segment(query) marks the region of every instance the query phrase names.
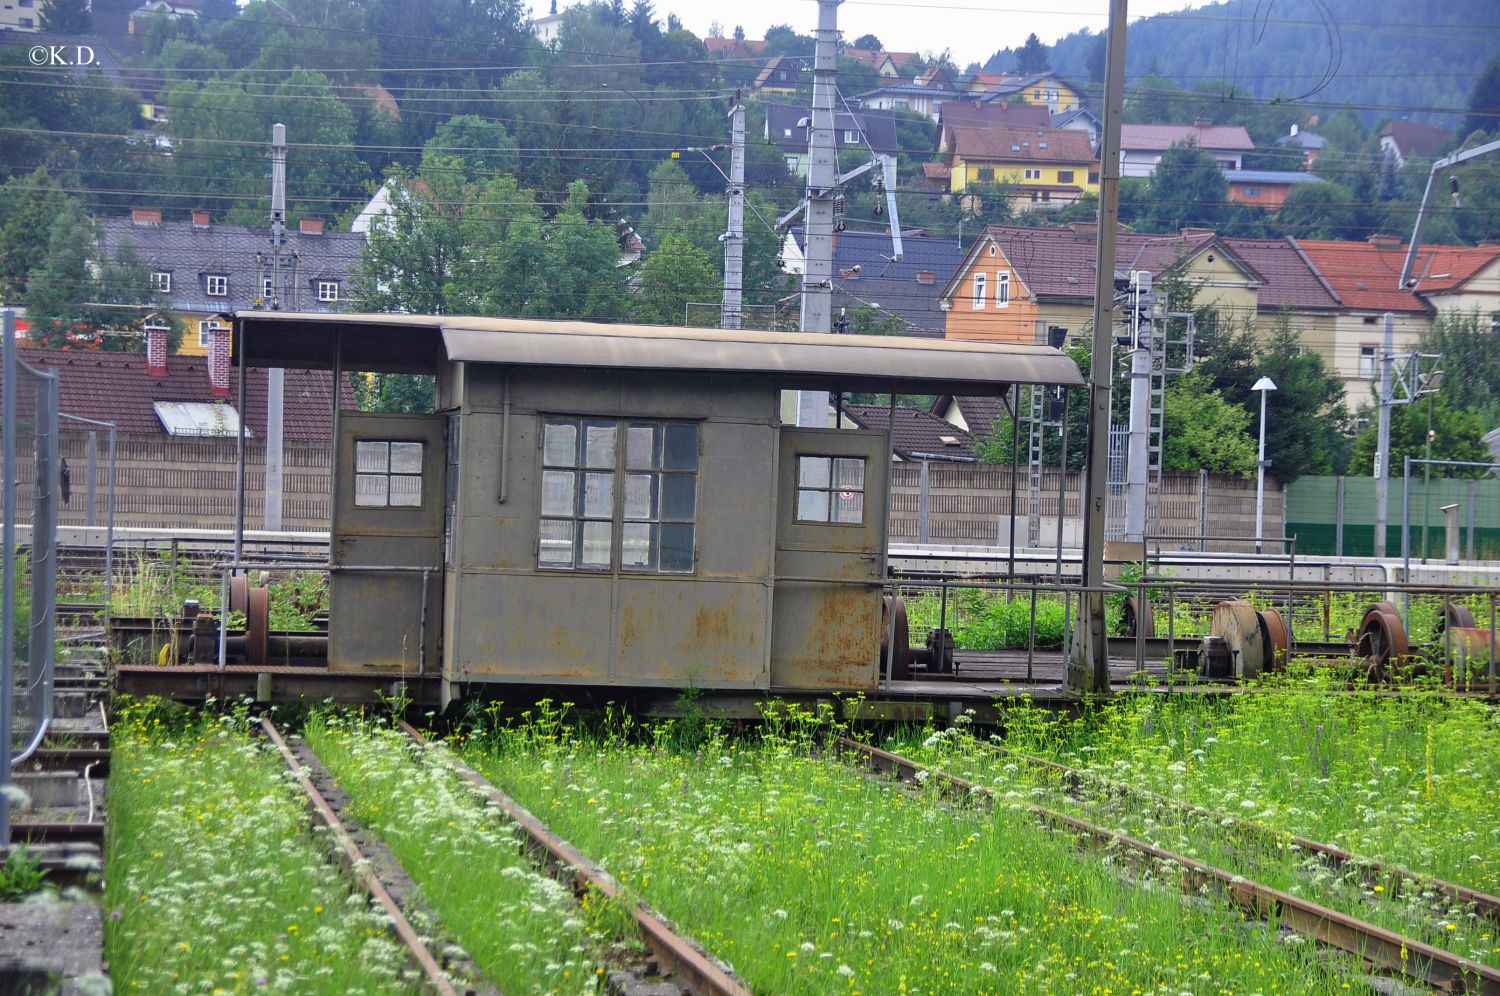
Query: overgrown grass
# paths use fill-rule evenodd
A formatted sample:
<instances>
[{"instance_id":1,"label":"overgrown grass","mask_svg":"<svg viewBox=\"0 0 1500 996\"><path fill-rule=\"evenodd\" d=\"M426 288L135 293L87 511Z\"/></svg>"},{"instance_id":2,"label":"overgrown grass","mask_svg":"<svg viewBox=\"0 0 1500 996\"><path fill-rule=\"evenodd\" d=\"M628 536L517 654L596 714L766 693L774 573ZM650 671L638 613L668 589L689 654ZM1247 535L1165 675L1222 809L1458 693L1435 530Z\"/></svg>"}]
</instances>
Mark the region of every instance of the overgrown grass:
<instances>
[{"instance_id":1,"label":"overgrown grass","mask_svg":"<svg viewBox=\"0 0 1500 996\"><path fill-rule=\"evenodd\" d=\"M1345 961L1325 959L1205 897L1184 897L1172 868L1121 869L1109 856L1082 855L1068 839L1042 831L1017 812L953 808L931 793L917 795L813 753L815 727L793 709L772 716L761 741L745 744L711 734L694 752L671 750L671 730L575 732L547 705L530 722L469 741L464 753L527 806L735 967L758 993L1340 992L1364 988Z\"/></svg>"},{"instance_id":2,"label":"overgrown grass","mask_svg":"<svg viewBox=\"0 0 1500 996\"><path fill-rule=\"evenodd\" d=\"M1008 601L1004 592L988 590L959 588L950 590L946 622L958 648L981 650L1027 648L1031 639L1031 596L1029 591L1019 590ZM1062 645L1064 626L1064 607L1060 599L1039 594L1036 603L1035 645L1039 647L1058 647ZM940 594L926 593L906 599L912 643L922 645L928 630L938 626L941 615Z\"/></svg>"},{"instance_id":3,"label":"overgrown grass","mask_svg":"<svg viewBox=\"0 0 1500 996\"><path fill-rule=\"evenodd\" d=\"M308 742L350 797L350 813L379 834L417 884L438 915L447 933L468 951L490 982L506 993L591 992L602 973L593 957L602 940L589 932L590 913L575 904L570 891L532 866L519 847L520 832L489 808L450 772L399 732L381 723L316 712L303 729Z\"/></svg>"},{"instance_id":4,"label":"overgrown grass","mask_svg":"<svg viewBox=\"0 0 1500 996\"><path fill-rule=\"evenodd\" d=\"M123 703L113 727L106 888L106 955L117 991L156 994L278 992L302 994L414 993L403 965L403 953L362 895L351 891L309 829L301 791L280 759L251 737L244 715L187 714L161 703Z\"/></svg>"},{"instance_id":5,"label":"overgrown grass","mask_svg":"<svg viewBox=\"0 0 1500 996\"><path fill-rule=\"evenodd\" d=\"M1336 870L1290 842L1286 817L1298 819L1300 806L1316 806L1313 796L1330 794L1333 766L1327 752L1316 762L1330 773L1308 778L1294 805L1280 806L1275 798L1266 798L1261 784L1234 791L1232 771L1243 759L1231 748L1218 766L1207 759L1222 744L1232 744L1237 738L1220 715L1211 734L1179 759L1165 762L1166 773L1174 777L1169 794L1177 798L1193 779L1210 795L1218 793L1218 819L1195 816L1106 790L1102 781L1134 781L1141 772L1109 748L1082 747L1078 753L1100 774L1091 791L1071 792L1056 771L998 754L961 725L896 736L886 745L1007 796L1029 799L1129 834L1484 963L1500 966L1500 947L1494 922L1479 917L1472 905L1449 900L1417 882L1389 876L1366 881L1359 860ZM1324 810L1323 816L1356 824L1370 819L1382 796L1378 791L1358 791L1358 802L1343 812ZM1279 696L1278 710L1294 721L1301 711L1295 698ZM1251 834L1229 817L1248 819L1269 829L1264 835ZM1465 863L1463 883L1472 885L1483 872L1474 866L1474 855ZM1401 821L1397 806L1380 813L1380 825ZM1471 827L1481 838L1499 822L1492 812L1487 827ZM1370 764L1377 773L1391 757L1370 756ZM1290 755L1276 754L1278 766L1297 767ZM1352 745L1346 743L1330 749L1345 756ZM1380 726L1397 716L1369 718ZM1389 862L1405 862L1405 853Z\"/></svg>"}]
</instances>

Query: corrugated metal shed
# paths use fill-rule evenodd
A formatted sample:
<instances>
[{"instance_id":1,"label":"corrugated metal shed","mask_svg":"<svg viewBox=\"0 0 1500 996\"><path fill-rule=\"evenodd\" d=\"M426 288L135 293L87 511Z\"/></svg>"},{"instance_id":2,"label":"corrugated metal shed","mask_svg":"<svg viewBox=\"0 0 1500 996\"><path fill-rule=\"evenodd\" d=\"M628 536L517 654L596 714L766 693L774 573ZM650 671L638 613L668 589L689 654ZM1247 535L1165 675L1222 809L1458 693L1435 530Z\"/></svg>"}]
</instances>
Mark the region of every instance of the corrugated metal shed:
<instances>
[{"instance_id":1,"label":"corrugated metal shed","mask_svg":"<svg viewBox=\"0 0 1500 996\"><path fill-rule=\"evenodd\" d=\"M899 337L851 336L475 317L387 315L332 315L242 312L236 316L235 360L247 355L252 365L328 366L337 340L345 369L432 369L440 351L450 361L537 366L667 370L769 376L782 386L852 390L882 390L898 384L922 388L926 393L999 394L1011 383L1081 386L1082 379L1072 359L1046 346L960 342Z\"/></svg>"}]
</instances>

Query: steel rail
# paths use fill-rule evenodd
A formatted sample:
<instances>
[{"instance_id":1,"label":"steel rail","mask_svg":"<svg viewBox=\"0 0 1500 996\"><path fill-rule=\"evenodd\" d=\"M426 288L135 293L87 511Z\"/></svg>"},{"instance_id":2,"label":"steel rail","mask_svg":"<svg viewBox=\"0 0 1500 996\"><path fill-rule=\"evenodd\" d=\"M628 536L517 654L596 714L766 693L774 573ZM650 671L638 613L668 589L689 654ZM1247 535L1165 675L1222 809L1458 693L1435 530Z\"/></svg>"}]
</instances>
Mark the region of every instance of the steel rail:
<instances>
[{"instance_id":1,"label":"steel rail","mask_svg":"<svg viewBox=\"0 0 1500 996\"><path fill-rule=\"evenodd\" d=\"M321 792L313 785L309 774L287 745L270 718L262 717L259 721L262 730L275 746L303 789L315 810L331 833L347 860L350 872L378 903L391 922L393 930L425 977L430 988L441 996L458 996L457 992L390 894Z\"/></svg>"},{"instance_id":2,"label":"steel rail","mask_svg":"<svg viewBox=\"0 0 1500 996\"><path fill-rule=\"evenodd\" d=\"M1181 868L1185 886L1212 888L1249 913L1319 942L1359 957L1371 965L1444 990L1500 996L1500 971L1343 913L1126 835L1032 803L1020 802L1015 805L1027 811L1046 828L1065 831L1107 846L1114 845ZM917 781L917 773L924 771L941 786L992 810L997 800L990 790L896 754L840 736L838 745L866 757L875 770L890 770L903 780Z\"/></svg>"},{"instance_id":3,"label":"steel rail","mask_svg":"<svg viewBox=\"0 0 1500 996\"><path fill-rule=\"evenodd\" d=\"M620 884L601 867L553 832L518 802L497 788L481 774L448 751L437 751L430 740L403 719L397 724L414 742L432 751L433 756L467 781L528 835L534 848L546 855L553 867L569 874L575 890L592 889L612 900L625 900L645 942L662 965L668 967L676 978L674 982L690 992L704 996L751 996L751 990L641 903L629 900Z\"/></svg>"},{"instance_id":4,"label":"steel rail","mask_svg":"<svg viewBox=\"0 0 1500 996\"><path fill-rule=\"evenodd\" d=\"M984 748L995 753L1056 771L1075 789L1089 781L1111 794L1149 801L1157 807L1194 815L1287 845L1292 845L1316 855L1336 871L1351 865L1365 884L1384 884L1388 895L1394 897L1403 889L1403 880L1410 880L1417 886L1439 892L1454 902L1473 906L1480 915L1500 922L1500 898L1426 874L1356 855L1339 847L1275 829L1230 813L1215 810L1122 782L1113 781L1096 772L1075 768L1044 758L992 744L977 742Z\"/></svg>"}]
</instances>

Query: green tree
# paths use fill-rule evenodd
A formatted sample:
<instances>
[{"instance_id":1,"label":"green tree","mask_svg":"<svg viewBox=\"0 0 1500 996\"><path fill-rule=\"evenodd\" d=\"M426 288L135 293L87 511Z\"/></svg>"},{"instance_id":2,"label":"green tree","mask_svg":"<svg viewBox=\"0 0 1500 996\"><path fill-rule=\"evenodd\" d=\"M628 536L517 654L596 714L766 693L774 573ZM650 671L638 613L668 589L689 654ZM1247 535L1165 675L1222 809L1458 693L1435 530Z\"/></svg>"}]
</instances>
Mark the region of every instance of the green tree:
<instances>
[{"instance_id":1,"label":"green tree","mask_svg":"<svg viewBox=\"0 0 1500 996\"><path fill-rule=\"evenodd\" d=\"M1228 180L1211 155L1191 144L1179 144L1167 150L1157 164L1147 186L1147 206L1139 222L1149 231L1174 232L1186 227L1219 228L1227 215Z\"/></svg>"},{"instance_id":2,"label":"green tree","mask_svg":"<svg viewBox=\"0 0 1500 996\"><path fill-rule=\"evenodd\" d=\"M867 33L856 38L852 44L854 48L880 52L884 51L884 47L880 39L871 33Z\"/></svg>"},{"instance_id":3,"label":"green tree","mask_svg":"<svg viewBox=\"0 0 1500 996\"><path fill-rule=\"evenodd\" d=\"M464 180L471 182L501 174L513 173L518 164L519 152L515 141L502 123L472 115L461 115L450 118L438 126L433 136L424 147L424 158L435 155L445 155L458 159L462 164Z\"/></svg>"},{"instance_id":4,"label":"green tree","mask_svg":"<svg viewBox=\"0 0 1500 996\"><path fill-rule=\"evenodd\" d=\"M40 17L42 29L50 33L63 34L83 34L91 29L91 13L87 0L44 0L41 8Z\"/></svg>"},{"instance_id":5,"label":"green tree","mask_svg":"<svg viewBox=\"0 0 1500 996\"><path fill-rule=\"evenodd\" d=\"M1048 48L1043 44L1035 33L1030 33L1026 39L1021 49L1016 52L1017 70L1022 74L1029 75L1047 72L1050 68Z\"/></svg>"},{"instance_id":6,"label":"green tree","mask_svg":"<svg viewBox=\"0 0 1500 996\"><path fill-rule=\"evenodd\" d=\"M1200 367L1212 386L1228 401L1258 412L1259 400L1251 386L1262 376L1270 376L1278 389L1269 400L1266 452L1276 478L1286 484L1303 475L1339 473L1346 467L1352 423L1345 404L1342 379L1326 370L1320 357L1302 349L1299 331L1292 326L1289 315L1279 315L1268 333L1249 323L1217 331L1207 344L1208 355Z\"/></svg>"},{"instance_id":7,"label":"green tree","mask_svg":"<svg viewBox=\"0 0 1500 996\"><path fill-rule=\"evenodd\" d=\"M422 314L442 314L466 311L462 302L450 301L452 272L458 261L466 258L459 220L464 191L458 179L461 168L456 160L435 159L436 164L447 164L447 170L419 180L393 169L386 184L390 211L370 228L359 268L350 281L364 311L377 312L407 311Z\"/></svg>"},{"instance_id":8,"label":"green tree","mask_svg":"<svg viewBox=\"0 0 1500 996\"><path fill-rule=\"evenodd\" d=\"M69 201L61 187L43 165L28 175L13 177L0 186L0 301L15 302L22 300L32 268L39 268L47 256L53 222Z\"/></svg>"},{"instance_id":9,"label":"green tree","mask_svg":"<svg viewBox=\"0 0 1500 996\"><path fill-rule=\"evenodd\" d=\"M705 302L715 300L718 295L719 276L712 258L683 233L673 232L664 238L656 249L647 255L640 268L640 293L632 307L633 316L643 322L666 325L687 325L686 305L691 302Z\"/></svg>"},{"instance_id":10,"label":"green tree","mask_svg":"<svg viewBox=\"0 0 1500 996\"><path fill-rule=\"evenodd\" d=\"M841 330L849 334L870 335L905 335L911 332L911 324L898 316L866 303L859 303L851 307L841 307L835 328L841 323L847 326Z\"/></svg>"},{"instance_id":11,"label":"green tree","mask_svg":"<svg viewBox=\"0 0 1500 996\"><path fill-rule=\"evenodd\" d=\"M1457 134L1461 142L1476 133L1488 136L1500 131L1500 119L1495 115L1500 107L1500 55L1496 55L1487 65L1472 89L1468 103L1468 112Z\"/></svg>"},{"instance_id":12,"label":"green tree","mask_svg":"<svg viewBox=\"0 0 1500 996\"><path fill-rule=\"evenodd\" d=\"M1200 371L1179 378L1165 391L1163 419L1163 469L1169 471L1189 471L1206 470L1211 473L1238 476L1248 476L1255 471L1257 440L1251 436L1252 414L1242 406L1226 400L1221 392L1212 388L1209 378Z\"/></svg>"},{"instance_id":13,"label":"green tree","mask_svg":"<svg viewBox=\"0 0 1500 996\"><path fill-rule=\"evenodd\" d=\"M1345 239L1359 230L1353 195L1339 183L1326 182L1306 183L1293 187L1277 214L1277 221L1287 235L1305 239Z\"/></svg>"},{"instance_id":14,"label":"green tree","mask_svg":"<svg viewBox=\"0 0 1500 996\"><path fill-rule=\"evenodd\" d=\"M1392 408L1390 429L1391 453L1390 476L1402 477L1405 458L1425 459L1429 419L1432 429L1432 459L1487 463L1492 459L1481 438L1488 427L1475 410L1455 407L1447 395L1445 378L1444 389L1410 404ZM1356 439L1350 471L1362 475L1373 475L1373 458L1377 442L1378 427L1373 422ZM1480 477L1486 472L1477 468L1442 468L1448 472L1439 476Z\"/></svg>"},{"instance_id":15,"label":"green tree","mask_svg":"<svg viewBox=\"0 0 1500 996\"><path fill-rule=\"evenodd\" d=\"M1467 313L1449 311L1440 314L1422 338L1421 351L1440 355L1439 367L1447 372L1442 385L1442 393L1455 408L1475 411L1490 428L1500 424L1500 325L1500 312L1485 314L1475 311Z\"/></svg>"}]
</instances>

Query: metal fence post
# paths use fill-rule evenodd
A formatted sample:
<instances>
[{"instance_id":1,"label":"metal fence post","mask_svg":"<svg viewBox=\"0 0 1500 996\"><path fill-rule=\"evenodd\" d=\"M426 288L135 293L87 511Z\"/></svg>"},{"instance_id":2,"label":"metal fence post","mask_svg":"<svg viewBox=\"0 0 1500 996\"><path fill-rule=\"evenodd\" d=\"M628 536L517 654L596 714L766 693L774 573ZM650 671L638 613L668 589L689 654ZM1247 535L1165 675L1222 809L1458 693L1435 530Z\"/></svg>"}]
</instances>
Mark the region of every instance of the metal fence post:
<instances>
[{"instance_id":1,"label":"metal fence post","mask_svg":"<svg viewBox=\"0 0 1500 996\"><path fill-rule=\"evenodd\" d=\"M1402 622L1409 628L1410 624L1410 550L1410 480L1411 458L1408 454L1404 459L1402 510L1402 532L1401 541L1403 565L1402 582L1406 589L1403 594Z\"/></svg>"},{"instance_id":2,"label":"metal fence post","mask_svg":"<svg viewBox=\"0 0 1500 996\"><path fill-rule=\"evenodd\" d=\"M86 436L86 500L85 525L91 528L96 525L97 460L97 432L90 430Z\"/></svg>"},{"instance_id":3,"label":"metal fence post","mask_svg":"<svg viewBox=\"0 0 1500 996\"><path fill-rule=\"evenodd\" d=\"M0 846L10 846L10 807L7 789L10 783L11 711L14 686L15 630L15 518L17 509L16 450L18 375L15 334L15 313L7 308L0 323L3 336L3 417L3 490L3 521L0 525L0 543L3 547L0 564L3 575L3 606L0 610L0 679L0 742L5 753L5 763L0 765Z\"/></svg>"},{"instance_id":4,"label":"metal fence post","mask_svg":"<svg viewBox=\"0 0 1500 996\"><path fill-rule=\"evenodd\" d=\"M1199 475L1199 535L1198 552L1205 552L1205 538L1208 532L1208 496L1209 490L1207 470L1200 470Z\"/></svg>"},{"instance_id":5,"label":"metal fence post","mask_svg":"<svg viewBox=\"0 0 1500 996\"><path fill-rule=\"evenodd\" d=\"M1475 512L1476 482L1471 478L1467 483L1467 530L1466 559L1472 562L1475 558Z\"/></svg>"},{"instance_id":6,"label":"metal fence post","mask_svg":"<svg viewBox=\"0 0 1500 996\"><path fill-rule=\"evenodd\" d=\"M919 519L918 544L926 546L929 541L930 466L930 461L923 459L920 466L919 485Z\"/></svg>"},{"instance_id":7,"label":"metal fence post","mask_svg":"<svg viewBox=\"0 0 1500 996\"><path fill-rule=\"evenodd\" d=\"M1345 476L1339 475L1336 480L1335 521L1335 557L1343 557L1343 552L1346 480Z\"/></svg>"}]
</instances>

